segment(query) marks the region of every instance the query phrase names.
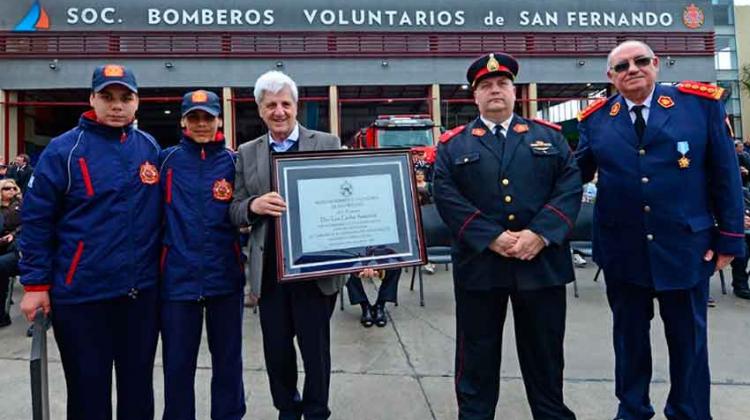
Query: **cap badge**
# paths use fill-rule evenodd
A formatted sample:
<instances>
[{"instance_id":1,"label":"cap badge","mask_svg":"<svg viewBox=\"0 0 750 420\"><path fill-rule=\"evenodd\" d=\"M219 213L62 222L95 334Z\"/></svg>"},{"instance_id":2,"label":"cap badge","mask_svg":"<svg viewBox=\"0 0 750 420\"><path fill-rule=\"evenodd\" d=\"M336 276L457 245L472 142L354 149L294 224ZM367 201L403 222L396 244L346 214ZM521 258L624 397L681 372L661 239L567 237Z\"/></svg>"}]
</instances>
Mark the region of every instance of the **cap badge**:
<instances>
[{"instance_id":1,"label":"cap badge","mask_svg":"<svg viewBox=\"0 0 750 420\"><path fill-rule=\"evenodd\" d=\"M118 65L106 65L103 72L105 77L123 77L124 75L124 69L122 66Z\"/></svg>"},{"instance_id":2,"label":"cap badge","mask_svg":"<svg viewBox=\"0 0 750 420\"><path fill-rule=\"evenodd\" d=\"M202 90L198 90L193 93L191 97L192 102L197 103L204 103L208 101L208 96L206 92Z\"/></svg>"},{"instance_id":3,"label":"cap badge","mask_svg":"<svg viewBox=\"0 0 750 420\"><path fill-rule=\"evenodd\" d=\"M490 54L489 60L488 61L486 67L489 72L494 72L499 70L500 66L499 62L497 60L494 56L494 54Z\"/></svg>"}]
</instances>

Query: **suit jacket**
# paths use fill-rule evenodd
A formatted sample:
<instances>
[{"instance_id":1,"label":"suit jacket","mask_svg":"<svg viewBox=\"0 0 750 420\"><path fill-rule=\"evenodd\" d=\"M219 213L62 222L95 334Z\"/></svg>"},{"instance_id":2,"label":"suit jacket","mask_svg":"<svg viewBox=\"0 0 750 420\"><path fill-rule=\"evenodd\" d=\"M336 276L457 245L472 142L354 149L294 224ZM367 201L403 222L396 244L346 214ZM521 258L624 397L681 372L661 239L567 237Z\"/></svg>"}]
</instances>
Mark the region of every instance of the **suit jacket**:
<instances>
[{"instance_id":1,"label":"suit jacket","mask_svg":"<svg viewBox=\"0 0 750 420\"><path fill-rule=\"evenodd\" d=\"M434 199L441 216L449 227L455 240L452 255L454 266L454 281L457 286L470 290L482 290L499 287L516 287L522 290L531 290L565 284L575 279L567 237L571 231L580 208L582 191L580 174L566 140L560 132L539 123L514 115L505 140L499 139L478 119L466 126L458 135L439 144L434 176ZM488 245L505 230L519 231L528 228L551 242L536 257L528 261L502 257L489 249Z\"/></svg>"},{"instance_id":2,"label":"suit jacket","mask_svg":"<svg viewBox=\"0 0 750 420\"><path fill-rule=\"evenodd\" d=\"M8 170L6 177L14 179L20 188L22 193L25 193L30 179L33 172L33 168L27 164L23 168L19 168L16 166L11 166Z\"/></svg>"},{"instance_id":3,"label":"suit jacket","mask_svg":"<svg viewBox=\"0 0 750 420\"><path fill-rule=\"evenodd\" d=\"M238 152L233 200L230 207L230 216L233 223L239 226L251 226L248 245L249 255L247 274L252 293L259 297L261 293L261 284L264 260L263 255L268 224L274 222L273 217L253 215L249 210L250 201L271 191L271 177L269 136L266 134L240 146ZM300 125L299 130L299 151L335 150L340 148L340 138L330 134L307 129ZM344 276L332 276L316 280L323 294L330 295L335 293L342 289L345 280Z\"/></svg>"},{"instance_id":4,"label":"suit jacket","mask_svg":"<svg viewBox=\"0 0 750 420\"><path fill-rule=\"evenodd\" d=\"M682 92L673 86L656 85L643 139L639 141L624 98L616 94L602 107L584 118L579 124L580 140L576 154L585 182L591 179L598 168L598 193L595 204L593 238L594 259L604 269L607 282L627 282L662 290L688 289L713 274L714 262L704 262L703 257L708 248L723 254L743 256L743 206L737 157L725 123L726 114L721 102ZM683 154L690 161L681 160Z\"/></svg>"}]
</instances>

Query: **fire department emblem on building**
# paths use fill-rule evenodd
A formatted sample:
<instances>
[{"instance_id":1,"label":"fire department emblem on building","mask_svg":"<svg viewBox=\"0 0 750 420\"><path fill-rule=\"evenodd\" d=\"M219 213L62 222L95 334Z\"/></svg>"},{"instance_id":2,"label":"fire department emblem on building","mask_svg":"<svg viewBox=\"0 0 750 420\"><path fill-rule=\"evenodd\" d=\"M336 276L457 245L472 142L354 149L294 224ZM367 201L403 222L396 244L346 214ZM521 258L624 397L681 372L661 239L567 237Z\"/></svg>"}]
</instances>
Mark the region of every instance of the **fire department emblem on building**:
<instances>
[{"instance_id":1,"label":"fire department emblem on building","mask_svg":"<svg viewBox=\"0 0 750 420\"><path fill-rule=\"evenodd\" d=\"M159 180L159 174L156 166L147 161L146 161L140 166L140 170L139 172L142 183L149 185L157 184Z\"/></svg>"},{"instance_id":2,"label":"fire department emblem on building","mask_svg":"<svg viewBox=\"0 0 750 420\"><path fill-rule=\"evenodd\" d=\"M220 201L230 201L232 197L233 193L233 188L231 184L227 180L223 178L215 181L212 189L214 198Z\"/></svg>"},{"instance_id":3,"label":"fire department emblem on building","mask_svg":"<svg viewBox=\"0 0 750 420\"><path fill-rule=\"evenodd\" d=\"M692 29L697 29L704 25L705 17L703 10L694 4L690 4L689 6L685 7L683 14L683 23L687 28Z\"/></svg>"}]
</instances>

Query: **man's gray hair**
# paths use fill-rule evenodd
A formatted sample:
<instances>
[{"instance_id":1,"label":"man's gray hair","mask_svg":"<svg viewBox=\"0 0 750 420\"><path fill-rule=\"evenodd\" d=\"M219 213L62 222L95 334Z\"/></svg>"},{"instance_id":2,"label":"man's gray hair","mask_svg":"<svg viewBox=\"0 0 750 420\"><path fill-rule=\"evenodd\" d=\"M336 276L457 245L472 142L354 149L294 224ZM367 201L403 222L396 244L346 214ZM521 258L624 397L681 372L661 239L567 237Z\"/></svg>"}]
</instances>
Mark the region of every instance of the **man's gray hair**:
<instances>
[{"instance_id":1,"label":"man's gray hair","mask_svg":"<svg viewBox=\"0 0 750 420\"><path fill-rule=\"evenodd\" d=\"M257 104L260 104L263 98L264 92L269 92L273 94L277 94L286 87L290 89L292 97L295 103L298 102L298 91L296 83L288 76L282 72L273 70L262 74L256 81L254 89L254 97Z\"/></svg>"},{"instance_id":2,"label":"man's gray hair","mask_svg":"<svg viewBox=\"0 0 750 420\"><path fill-rule=\"evenodd\" d=\"M626 40L618 45L613 49L610 52L607 58L607 72L611 69L612 64L611 61L615 53L624 46L635 45L643 47L648 53L650 57L655 57L655 54L650 46L644 42L636 40Z\"/></svg>"}]
</instances>

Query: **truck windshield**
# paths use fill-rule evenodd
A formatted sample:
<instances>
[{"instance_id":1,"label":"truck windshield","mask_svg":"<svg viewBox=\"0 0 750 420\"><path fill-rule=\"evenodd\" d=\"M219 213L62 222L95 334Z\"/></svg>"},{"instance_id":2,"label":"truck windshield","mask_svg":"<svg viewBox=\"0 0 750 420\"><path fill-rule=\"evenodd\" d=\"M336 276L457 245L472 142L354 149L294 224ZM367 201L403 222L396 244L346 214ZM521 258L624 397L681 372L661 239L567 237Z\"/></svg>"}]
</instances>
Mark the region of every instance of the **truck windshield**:
<instances>
[{"instance_id":1,"label":"truck windshield","mask_svg":"<svg viewBox=\"0 0 750 420\"><path fill-rule=\"evenodd\" d=\"M415 146L433 146L432 129L430 128L417 129L411 128L406 129L378 129L378 143L380 148L410 147Z\"/></svg>"}]
</instances>

